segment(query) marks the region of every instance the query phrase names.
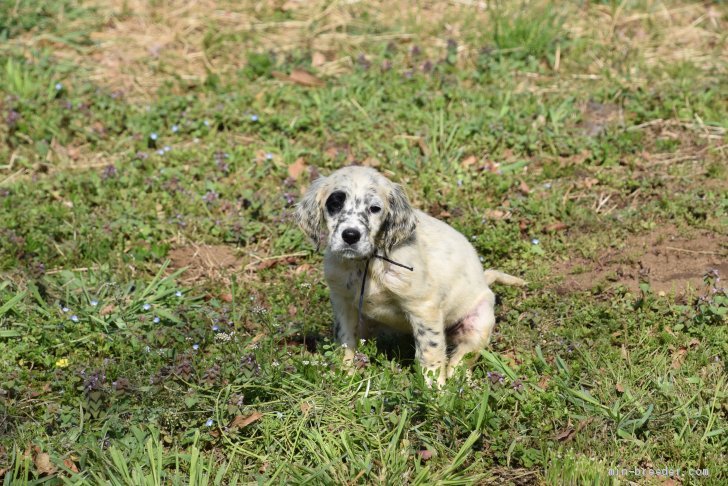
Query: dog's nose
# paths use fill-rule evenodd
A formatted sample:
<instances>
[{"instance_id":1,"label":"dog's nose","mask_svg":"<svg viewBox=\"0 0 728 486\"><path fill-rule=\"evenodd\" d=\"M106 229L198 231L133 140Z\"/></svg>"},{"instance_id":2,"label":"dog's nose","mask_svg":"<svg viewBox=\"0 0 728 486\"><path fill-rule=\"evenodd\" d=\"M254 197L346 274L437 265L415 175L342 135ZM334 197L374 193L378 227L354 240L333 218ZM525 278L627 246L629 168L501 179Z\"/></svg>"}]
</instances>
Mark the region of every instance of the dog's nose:
<instances>
[{"instance_id":1,"label":"dog's nose","mask_svg":"<svg viewBox=\"0 0 728 486\"><path fill-rule=\"evenodd\" d=\"M342 238L347 244L352 245L359 241L361 237L361 234L358 230L349 228L350 229L345 229L342 233Z\"/></svg>"}]
</instances>

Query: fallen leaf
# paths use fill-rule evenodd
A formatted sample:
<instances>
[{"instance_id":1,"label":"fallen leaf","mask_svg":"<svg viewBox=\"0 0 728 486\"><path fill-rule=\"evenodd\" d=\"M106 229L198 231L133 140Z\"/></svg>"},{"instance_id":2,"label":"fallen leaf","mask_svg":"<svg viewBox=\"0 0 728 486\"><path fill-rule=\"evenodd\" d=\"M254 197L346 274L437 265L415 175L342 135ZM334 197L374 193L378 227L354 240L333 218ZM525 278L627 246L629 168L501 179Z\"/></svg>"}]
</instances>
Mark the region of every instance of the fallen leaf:
<instances>
[{"instance_id":1,"label":"fallen leaf","mask_svg":"<svg viewBox=\"0 0 728 486\"><path fill-rule=\"evenodd\" d=\"M681 347L673 354L672 359L672 369L679 369L685 359L687 353L687 349L685 347Z\"/></svg>"},{"instance_id":2,"label":"fallen leaf","mask_svg":"<svg viewBox=\"0 0 728 486\"><path fill-rule=\"evenodd\" d=\"M531 191L529 186L524 182L526 181L520 181L519 187L519 191L524 195L526 195L530 194Z\"/></svg>"},{"instance_id":3,"label":"fallen leaf","mask_svg":"<svg viewBox=\"0 0 728 486\"><path fill-rule=\"evenodd\" d=\"M326 63L327 62L326 55L323 53L319 51L315 51L312 55L311 65L314 67L318 67Z\"/></svg>"},{"instance_id":4,"label":"fallen leaf","mask_svg":"<svg viewBox=\"0 0 728 486\"><path fill-rule=\"evenodd\" d=\"M575 429L569 426L568 425L567 427L555 435L557 436L553 437L558 441L568 441L575 432Z\"/></svg>"},{"instance_id":5,"label":"fallen leaf","mask_svg":"<svg viewBox=\"0 0 728 486\"><path fill-rule=\"evenodd\" d=\"M369 167L378 168L381 164L381 162L376 158L372 157L368 157L362 161L362 165Z\"/></svg>"},{"instance_id":6,"label":"fallen leaf","mask_svg":"<svg viewBox=\"0 0 728 486\"><path fill-rule=\"evenodd\" d=\"M484 214L486 218L494 220L505 220L510 218L510 213L501 210L495 209L487 209Z\"/></svg>"},{"instance_id":7,"label":"fallen leaf","mask_svg":"<svg viewBox=\"0 0 728 486\"><path fill-rule=\"evenodd\" d=\"M476 164L478 159L475 156L471 155L467 157L461 162L461 166L464 168L471 166L475 164Z\"/></svg>"},{"instance_id":8,"label":"fallen leaf","mask_svg":"<svg viewBox=\"0 0 728 486\"><path fill-rule=\"evenodd\" d=\"M429 150L423 138L422 139L421 137L417 139L417 143L420 150L423 156L428 157L429 155Z\"/></svg>"},{"instance_id":9,"label":"fallen leaf","mask_svg":"<svg viewBox=\"0 0 728 486\"><path fill-rule=\"evenodd\" d=\"M618 382L615 387L617 392L622 393L624 393L624 388L622 384Z\"/></svg>"},{"instance_id":10,"label":"fallen leaf","mask_svg":"<svg viewBox=\"0 0 728 486\"><path fill-rule=\"evenodd\" d=\"M100 314L101 316L105 316L110 314L114 311L115 307L114 304L108 304L101 309Z\"/></svg>"},{"instance_id":11,"label":"fallen leaf","mask_svg":"<svg viewBox=\"0 0 728 486\"><path fill-rule=\"evenodd\" d=\"M559 221L548 225L543 229L547 232L555 232L564 230L568 228L568 225L564 223Z\"/></svg>"},{"instance_id":12,"label":"fallen leaf","mask_svg":"<svg viewBox=\"0 0 728 486\"><path fill-rule=\"evenodd\" d=\"M429 450L425 449L424 449L417 451L417 454L420 458L421 460L426 461L432 458L433 456L433 452Z\"/></svg>"},{"instance_id":13,"label":"fallen leaf","mask_svg":"<svg viewBox=\"0 0 728 486\"><path fill-rule=\"evenodd\" d=\"M241 416L243 415L238 415L233 419L229 425L229 428L232 429L239 428L237 429L243 428L260 419L264 415L261 413L256 411L246 417Z\"/></svg>"},{"instance_id":14,"label":"fallen leaf","mask_svg":"<svg viewBox=\"0 0 728 486\"><path fill-rule=\"evenodd\" d=\"M320 79L308 72L303 70L298 69L294 69L291 73L289 77L290 81L304 86L313 87L317 87L324 86L325 83Z\"/></svg>"},{"instance_id":15,"label":"fallen leaf","mask_svg":"<svg viewBox=\"0 0 728 486\"><path fill-rule=\"evenodd\" d=\"M306 402L302 402L300 405L301 411L304 414L306 414L313 408L312 405Z\"/></svg>"},{"instance_id":16,"label":"fallen leaf","mask_svg":"<svg viewBox=\"0 0 728 486\"><path fill-rule=\"evenodd\" d=\"M42 475L47 474L52 474L56 472L57 468L52 464L50 460L50 456L46 453L38 453L35 458L34 462L38 473Z\"/></svg>"},{"instance_id":17,"label":"fallen leaf","mask_svg":"<svg viewBox=\"0 0 728 486\"><path fill-rule=\"evenodd\" d=\"M540 389L546 390L552 378L548 375L543 375L539 381L537 385Z\"/></svg>"},{"instance_id":18,"label":"fallen leaf","mask_svg":"<svg viewBox=\"0 0 728 486\"><path fill-rule=\"evenodd\" d=\"M589 177L587 177L577 183L577 187L588 189L589 189L593 186L598 184L599 180L595 178Z\"/></svg>"},{"instance_id":19,"label":"fallen leaf","mask_svg":"<svg viewBox=\"0 0 728 486\"><path fill-rule=\"evenodd\" d=\"M74 473L79 473L79 470L74 461L69 458L64 460L64 466L68 469Z\"/></svg>"},{"instance_id":20,"label":"fallen leaf","mask_svg":"<svg viewBox=\"0 0 728 486\"><path fill-rule=\"evenodd\" d=\"M291 178L295 180L302 174L306 167L305 160L300 156L297 160L288 167L288 173Z\"/></svg>"},{"instance_id":21,"label":"fallen leaf","mask_svg":"<svg viewBox=\"0 0 728 486\"><path fill-rule=\"evenodd\" d=\"M304 263L294 269L294 274L298 275L305 272L308 272L314 268L311 264Z\"/></svg>"},{"instance_id":22,"label":"fallen leaf","mask_svg":"<svg viewBox=\"0 0 728 486\"><path fill-rule=\"evenodd\" d=\"M335 147L331 147L327 148L324 152L324 153L327 157L331 159L335 159L339 153L339 150Z\"/></svg>"},{"instance_id":23,"label":"fallen leaf","mask_svg":"<svg viewBox=\"0 0 728 486\"><path fill-rule=\"evenodd\" d=\"M225 302L229 303L233 301L233 297L231 293L223 293L220 297L221 300Z\"/></svg>"}]
</instances>

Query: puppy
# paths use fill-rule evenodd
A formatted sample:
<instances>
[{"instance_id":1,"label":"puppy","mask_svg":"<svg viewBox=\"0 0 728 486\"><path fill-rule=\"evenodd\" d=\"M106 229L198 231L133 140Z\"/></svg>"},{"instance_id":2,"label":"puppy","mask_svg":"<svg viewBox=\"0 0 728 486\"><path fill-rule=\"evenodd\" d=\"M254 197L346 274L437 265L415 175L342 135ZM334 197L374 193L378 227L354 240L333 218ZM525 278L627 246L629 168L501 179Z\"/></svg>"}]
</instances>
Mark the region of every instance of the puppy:
<instances>
[{"instance_id":1,"label":"puppy","mask_svg":"<svg viewBox=\"0 0 728 486\"><path fill-rule=\"evenodd\" d=\"M329 287L334 314L334 337L345 349L345 360L350 363L354 357L358 340L369 327L382 325L412 334L415 340L416 358L423 369L428 385L435 379L440 387L468 353L480 351L489 341L495 322L494 310L495 296L488 286L495 282L524 286L524 280L493 270L483 271L476 251L464 236L450 226L412 207L402 188L371 168L352 166L340 169L315 181L297 207L296 214L302 230L319 246L325 240L324 274Z\"/></svg>"}]
</instances>

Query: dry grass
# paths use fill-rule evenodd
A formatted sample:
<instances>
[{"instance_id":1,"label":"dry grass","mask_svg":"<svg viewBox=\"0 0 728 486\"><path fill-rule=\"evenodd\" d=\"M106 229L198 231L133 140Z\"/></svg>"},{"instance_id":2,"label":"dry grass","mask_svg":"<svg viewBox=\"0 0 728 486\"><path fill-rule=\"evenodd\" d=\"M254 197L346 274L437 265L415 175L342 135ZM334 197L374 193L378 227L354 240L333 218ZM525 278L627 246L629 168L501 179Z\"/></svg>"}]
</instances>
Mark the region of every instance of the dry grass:
<instances>
[{"instance_id":1,"label":"dry grass","mask_svg":"<svg viewBox=\"0 0 728 486\"><path fill-rule=\"evenodd\" d=\"M487 34L492 28L494 3L468 0L433 1L285 0L242 1L186 0L126 0L122 2L102 2L91 0L102 16L104 28L92 34L95 45L86 51L49 41L43 33L31 33L12 42L27 48L41 45L51 48L57 56L69 59L88 70L96 83L125 93L129 99L149 100L163 83L172 80L194 85L204 81L209 72L223 76L232 75L247 63L246 53L252 51L297 52L311 55L313 65L321 76L335 76L350 70L359 55L366 54L369 48L389 42L417 45L428 59L441 57L449 39L457 40L459 61L466 65L472 63L482 47L488 43ZM646 0L634 11L627 1L618 6L565 4L558 7L564 16L564 28L571 39L585 40L588 46L587 63L581 57L568 76L584 76L590 79L606 72L621 78L620 71L612 64L638 51L646 66L667 65L689 60L698 68L718 76L726 74L728 21L717 8L704 2L681 2ZM524 2L501 2L498 6L507 17L523 11ZM556 71L569 62L559 50L551 67ZM639 67L636 63L629 74L631 83L640 82ZM536 10L545 4L544 0L525 2ZM365 14L368 18L366 25L378 25L375 33L360 20ZM536 85L543 78L525 79L525 84ZM550 91L542 86L536 90Z\"/></svg>"}]
</instances>

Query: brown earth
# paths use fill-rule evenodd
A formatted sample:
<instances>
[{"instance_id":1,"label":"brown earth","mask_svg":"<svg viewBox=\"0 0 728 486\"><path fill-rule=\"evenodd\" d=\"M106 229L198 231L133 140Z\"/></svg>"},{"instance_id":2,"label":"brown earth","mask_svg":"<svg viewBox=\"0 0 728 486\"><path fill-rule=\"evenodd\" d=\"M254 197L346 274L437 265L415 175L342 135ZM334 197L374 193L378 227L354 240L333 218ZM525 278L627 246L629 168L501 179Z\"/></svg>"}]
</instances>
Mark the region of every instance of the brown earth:
<instances>
[{"instance_id":1,"label":"brown earth","mask_svg":"<svg viewBox=\"0 0 728 486\"><path fill-rule=\"evenodd\" d=\"M657 229L645 235L638 235L628 238L623 245L616 245L604 251L594 259L575 257L555 265L553 273L564 277L557 285L558 292L589 290L599 286L608 288L623 285L633 292L639 291L639 284L643 282L649 283L653 291L659 294L668 293L682 294L691 289L700 289L703 285L703 276L708 270L716 269L723 278L728 278L728 237L706 232L701 232L682 236L673 226Z\"/></svg>"},{"instance_id":2,"label":"brown earth","mask_svg":"<svg viewBox=\"0 0 728 486\"><path fill-rule=\"evenodd\" d=\"M169 254L170 269L175 270L186 267L187 269L182 276L183 281L193 281L206 278L213 280L218 280L230 273L241 270L243 260L235 255L231 247L223 245L191 245L172 249Z\"/></svg>"}]
</instances>

